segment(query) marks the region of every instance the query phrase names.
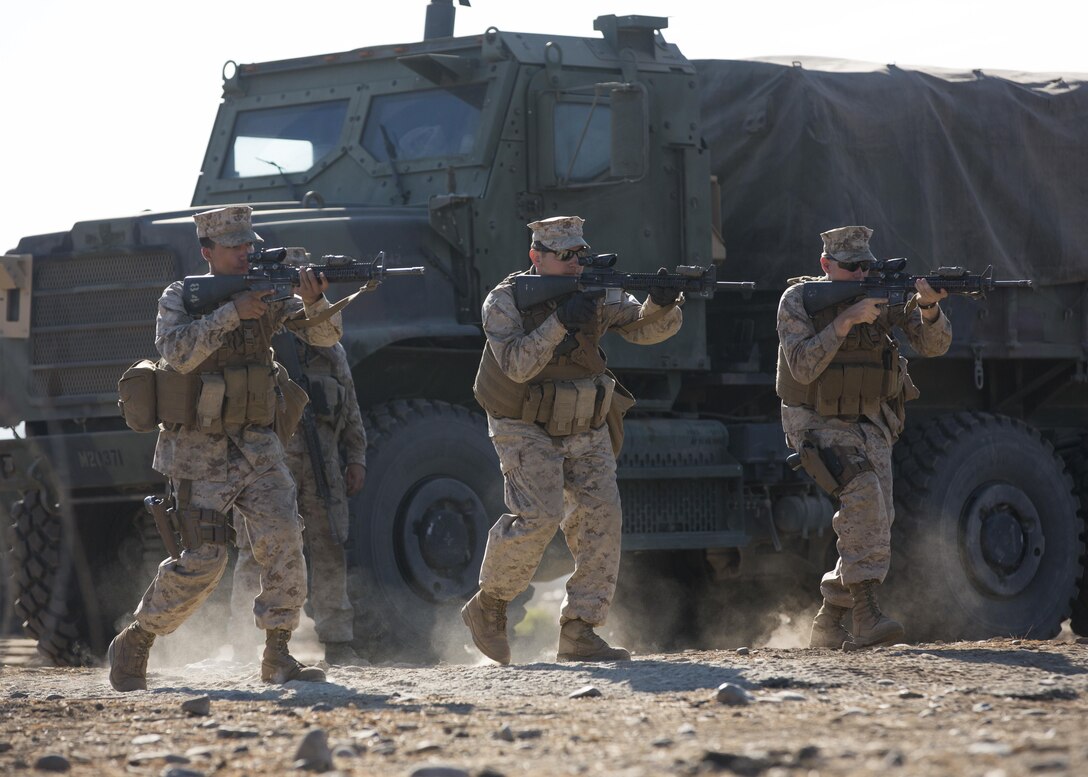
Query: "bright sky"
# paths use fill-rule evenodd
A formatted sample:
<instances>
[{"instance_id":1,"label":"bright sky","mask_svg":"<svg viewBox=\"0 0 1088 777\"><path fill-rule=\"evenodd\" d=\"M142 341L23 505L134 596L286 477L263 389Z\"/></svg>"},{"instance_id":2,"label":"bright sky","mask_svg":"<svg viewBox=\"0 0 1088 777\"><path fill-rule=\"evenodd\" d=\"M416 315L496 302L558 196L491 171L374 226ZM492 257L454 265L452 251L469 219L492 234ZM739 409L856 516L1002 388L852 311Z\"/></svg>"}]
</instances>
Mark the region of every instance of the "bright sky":
<instances>
[{"instance_id":1,"label":"bright sky","mask_svg":"<svg viewBox=\"0 0 1088 777\"><path fill-rule=\"evenodd\" d=\"M422 37L427 0L365 0L314 2L264 0L258 3L191 1L162 3L145 0L9 0L0 6L0 154L5 179L0 186L0 254L15 247L20 236L68 229L75 221L189 206L221 91L221 70L227 59L245 63L348 50L377 44L411 42ZM1005 0L762 0L472 0L472 8L458 7L455 35L472 35L494 26L500 30L594 36L593 19L602 14L668 16L665 38L693 58L743 59L764 56L826 56L875 62L971 69L1088 73L1088 49L1083 38L1088 20L1088 1L1012 2Z\"/></svg>"}]
</instances>

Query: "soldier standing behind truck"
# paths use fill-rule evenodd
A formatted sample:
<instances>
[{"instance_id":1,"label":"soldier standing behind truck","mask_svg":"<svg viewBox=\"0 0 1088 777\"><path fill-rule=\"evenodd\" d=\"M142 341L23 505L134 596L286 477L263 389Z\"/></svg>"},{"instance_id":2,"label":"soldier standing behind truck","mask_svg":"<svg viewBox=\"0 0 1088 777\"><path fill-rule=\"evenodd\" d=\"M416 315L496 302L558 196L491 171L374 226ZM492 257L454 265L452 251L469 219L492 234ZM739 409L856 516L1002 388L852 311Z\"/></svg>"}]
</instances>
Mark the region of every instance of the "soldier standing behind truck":
<instances>
[{"instance_id":1,"label":"soldier standing behind truck","mask_svg":"<svg viewBox=\"0 0 1088 777\"><path fill-rule=\"evenodd\" d=\"M629 651L608 645L593 629L604 622L615 590L620 557L621 507L616 478L616 459L622 439L622 415L634 402L607 369L599 340L611 328L635 344L655 344L678 332L683 321L676 289L654 289L644 304L625 293L617 304L601 305L599 292L575 292L562 302L552 300L521 310L514 295L515 273L492 290L482 305L482 322L487 339L473 392L487 414L489 430L504 476L507 512L490 529L480 574L480 590L461 610L477 649L503 665L511 661L506 626L506 604L527 588L555 531L561 528L575 560L575 570L566 585L557 658L562 661L629 660ZM585 268L576 260L588 250L579 216L559 216L531 223L530 274L578 276Z\"/></svg>"},{"instance_id":2,"label":"soldier standing behind truck","mask_svg":"<svg viewBox=\"0 0 1088 777\"><path fill-rule=\"evenodd\" d=\"M349 530L348 498L363 488L366 472L366 435L346 352L340 344L320 348L296 339L294 343L305 388L310 397L316 441L307 444L305 429L300 429L287 444L287 463L298 490L298 509L304 524L303 537L310 570L309 600L319 641L324 645L325 659L330 666L360 664L360 658L352 649L354 611L347 592L347 565L344 546ZM241 632L260 590L260 568L255 559L244 526L237 526L237 555L231 599L232 633ZM319 457L321 474L316 473L314 457Z\"/></svg>"},{"instance_id":3,"label":"soldier standing behind truck","mask_svg":"<svg viewBox=\"0 0 1088 777\"><path fill-rule=\"evenodd\" d=\"M265 682L324 681L322 670L304 666L289 653L287 646L306 595L306 573L294 483L285 463L283 440L291 436L306 397L273 360L270 336L282 326L292 327L305 318L317 319L297 331L315 345L333 346L343 333L339 312L320 321L319 317L327 307L327 280L303 268L298 295L281 301L266 301L269 290L243 292L208 315L193 318L184 307L180 280L169 285L159 300L155 343L163 359L155 373L160 430L152 467L170 477L183 550L162 562L135 612L136 619L109 645L110 683L118 691L145 689L148 654L157 635L173 633L207 598L222 578L228 559L229 524L226 513L232 509L241 515L261 571L262 592L254 602L255 619L267 635L260 674ZM259 237L252 228L250 206L232 206L194 215L202 255L214 275L242 275L248 268L248 254Z\"/></svg>"},{"instance_id":4,"label":"soldier standing behind truck","mask_svg":"<svg viewBox=\"0 0 1088 777\"><path fill-rule=\"evenodd\" d=\"M870 298L835 305L810 315L804 305L802 291L805 281L855 281L863 279L876 261L868 246L872 229L852 225L821 233L824 248L820 260L824 278L792 278L779 303L777 328L780 341L776 385L787 443L801 454L801 464L816 482L840 502L833 519L839 555L834 569L824 574L821 583L822 605L813 622L809 646L853 649L894 642L904 637L904 627L881 612L876 594L889 569L893 512L891 449L905 425L904 403L918 396L891 330L898 327L904 331L912 347L922 356L942 356L951 344L951 326L938 304L948 293L932 289L923 278L916 281L916 296L904 306L888 307L885 300ZM842 625L847 611L853 616L849 633Z\"/></svg>"}]
</instances>

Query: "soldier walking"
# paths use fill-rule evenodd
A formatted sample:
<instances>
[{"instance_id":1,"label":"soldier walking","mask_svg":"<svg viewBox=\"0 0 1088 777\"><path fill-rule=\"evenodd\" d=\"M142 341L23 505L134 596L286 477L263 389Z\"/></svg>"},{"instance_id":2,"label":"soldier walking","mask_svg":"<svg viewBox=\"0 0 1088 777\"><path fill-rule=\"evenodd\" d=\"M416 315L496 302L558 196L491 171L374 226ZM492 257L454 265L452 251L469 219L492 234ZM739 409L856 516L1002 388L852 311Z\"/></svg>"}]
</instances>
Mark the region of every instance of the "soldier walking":
<instances>
[{"instance_id":1,"label":"soldier walking","mask_svg":"<svg viewBox=\"0 0 1088 777\"><path fill-rule=\"evenodd\" d=\"M135 612L136 619L112 641L108 651L111 685L118 691L145 689L148 653L157 635L171 634L205 601L222 577L227 563L228 512L233 508L243 522L261 571L261 592L252 603L256 622L267 634L260 675L265 682L282 683L291 680L324 681L322 670L304 666L290 654L287 647L306 594L306 575L295 485L285 462L283 441L290 435L305 402L305 395L273 360L270 336L282 326L318 317L327 307L327 280L304 267L297 296L270 303L271 290L243 292L208 315L193 317L184 308L181 281L168 285L159 301L155 335L161 370L157 370L157 410L161 424L152 467L169 477L184 546L179 555L163 560ZM260 239L251 226L251 207L235 205L194 215L202 255L214 275L245 274L252 245ZM339 312L298 330L301 337L316 345L331 346L340 339L342 328Z\"/></svg>"},{"instance_id":2,"label":"soldier walking","mask_svg":"<svg viewBox=\"0 0 1088 777\"><path fill-rule=\"evenodd\" d=\"M366 471L366 436L347 355L340 343L329 347L313 346L297 339L289 346L296 349L304 386L309 396L316 439L308 443L304 429L300 429L287 444L287 464L298 489L298 509L304 523L303 538L310 569L309 600L319 641L324 645L325 661L331 665L351 665L361 663L352 646L354 611L347 593L347 564L344 547L349 531L348 497L363 488ZM232 619L237 625L248 619L260 589L260 573L245 526L238 526L237 553L231 600ZM321 467L320 476L314 466Z\"/></svg>"},{"instance_id":3,"label":"soldier walking","mask_svg":"<svg viewBox=\"0 0 1088 777\"><path fill-rule=\"evenodd\" d=\"M630 659L627 649L609 646L593 629L604 623L615 589L620 558L621 508L616 478L616 458L622 438L622 414L635 402L608 370L598 341L611 328L636 345L658 343L677 333L683 321L676 290L654 289L643 304L625 293L617 304L602 305L599 292L576 292L560 302L552 300L520 310L514 296L514 273L489 293L482 306L483 328L487 338L474 387L475 396L487 414L490 435L502 466L507 510L489 531L477 593L461 610L476 647L489 658L506 665L511 659L506 627L506 605L527 588L553 535L560 528L575 559L575 570L566 585L557 658L561 661L605 661ZM579 276L584 268L577 260L588 251L579 216L558 216L526 225L532 230L529 276Z\"/></svg>"},{"instance_id":4,"label":"soldier walking","mask_svg":"<svg viewBox=\"0 0 1088 777\"><path fill-rule=\"evenodd\" d=\"M860 281L877 261L868 246L873 230L862 226L845 226L822 233L823 252L819 260L825 276L791 279L780 301L777 318L779 340L776 390L782 401L781 418L788 445L800 453L803 468L840 503L833 519L838 555L835 566L821 580L822 605L811 626L810 647L859 648L899 641L904 636L904 627L881 612L876 592L889 570L893 510L891 449L905 425L905 402L919 396L892 332L897 328L904 332L914 350L924 357L945 354L952 338L950 323L938 304L948 293L934 290L923 278L916 282L916 296L904 306L889 307L884 300L869 298L837 305L810 315L803 304L802 288L805 281ZM850 632L842 625L848 611L853 616Z\"/></svg>"}]
</instances>

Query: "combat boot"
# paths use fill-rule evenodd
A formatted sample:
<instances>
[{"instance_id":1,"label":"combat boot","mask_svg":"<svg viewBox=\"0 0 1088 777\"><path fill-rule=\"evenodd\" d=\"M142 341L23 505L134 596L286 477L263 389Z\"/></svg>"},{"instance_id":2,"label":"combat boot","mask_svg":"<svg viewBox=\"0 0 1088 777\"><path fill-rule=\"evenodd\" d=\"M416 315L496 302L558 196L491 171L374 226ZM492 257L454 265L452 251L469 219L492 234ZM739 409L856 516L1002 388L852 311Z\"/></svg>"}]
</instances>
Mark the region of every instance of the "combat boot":
<instances>
[{"instance_id":1,"label":"combat boot","mask_svg":"<svg viewBox=\"0 0 1088 777\"><path fill-rule=\"evenodd\" d=\"M507 627L507 602L487 594L481 590L461 609L462 619L470 631L476 647L487 657L501 664L509 664L511 657L510 649L506 631Z\"/></svg>"},{"instance_id":2,"label":"combat boot","mask_svg":"<svg viewBox=\"0 0 1088 777\"><path fill-rule=\"evenodd\" d=\"M876 590L879 584L877 580L868 580L848 586L853 599L851 641L843 644L843 649L852 650L873 646L893 643L902 639L905 633L902 625L883 614L877 601Z\"/></svg>"},{"instance_id":3,"label":"combat boot","mask_svg":"<svg viewBox=\"0 0 1088 777\"><path fill-rule=\"evenodd\" d=\"M630 652L622 647L611 647L595 632L592 625L579 619L573 619L562 624L557 655L558 661L623 661L630 660Z\"/></svg>"},{"instance_id":4,"label":"combat boot","mask_svg":"<svg viewBox=\"0 0 1088 777\"><path fill-rule=\"evenodd\" d=\"M155 639L156 635L140 627L139 623L134 621L112 640L108 648L108 659L110 666L109 680L112 687L118 691L146 690L146 669L150 649Z\"/></svg>"},{"instance_id":5,"label":"combat boot","mask_svg":"<svg viewBox=\"0 0 1088 777\"><path fill-rule=\"evenodd\" d=\"M289 653L287 644L291 637L291 631L287 629L271 629L266 631L266 640L261 667L261 677L264 682L281 684L293 680L309 682L323 682L326 678L324 671L317 667L308 667L303 665Z\"/></svg>"},{"instance_id":6,"label":"combat boot","mask_svg":"<svg viewBox=\"0 0 1088 777\"><path fill-rule=\"evenodd\" d=\"M846 641L851 639L850 633L845 629L842 622L849 608L836 606L824 600L812 623L809 645L810 648L827 648L840 649Z\"/></svg>"},{"instance_id":7,"label":"combat boot","mask_svg":"<svg viewBox=\"0 0 1088 777\"><path fill-rule=\"evenodd\" d=\"M367 665L367 662L356 653L350 642L328 642L324 643L325 651L325 661L331 666L358 666Z\"/></svg>"}]
</instances>

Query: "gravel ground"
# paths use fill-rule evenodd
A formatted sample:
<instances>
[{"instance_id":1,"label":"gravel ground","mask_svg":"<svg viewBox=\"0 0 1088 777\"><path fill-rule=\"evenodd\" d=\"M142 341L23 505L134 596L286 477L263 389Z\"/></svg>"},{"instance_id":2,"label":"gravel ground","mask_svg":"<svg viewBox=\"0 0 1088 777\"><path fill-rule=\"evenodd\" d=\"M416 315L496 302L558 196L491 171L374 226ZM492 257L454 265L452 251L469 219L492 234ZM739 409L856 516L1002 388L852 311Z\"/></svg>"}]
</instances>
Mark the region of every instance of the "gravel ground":
<instances>
[{"instance_id":1,"label":"gravel ground","mask_svg":"<svg viewBox=\"0 0 1088 777\"><path fill-rule=\"evenodd\" d=\"M1051 642L997 639L975 643L901 645L854 653L825 650L762 648L643 655L628 663L597 665L538 661L502 667L490 663L332 667L324 684L262 685L256 664L218 658L173 667L152 665L149 691L121 694L109 688L106 669L65 669L11 665L0 667L0 774L38 774L44 767L84 775L242 775L291 773L296 769L363 775L684 775L710 773L749 775L976 775L983 777L1088 773L1088 647L1066 634Z\"/></svg>"}]
</instances>

